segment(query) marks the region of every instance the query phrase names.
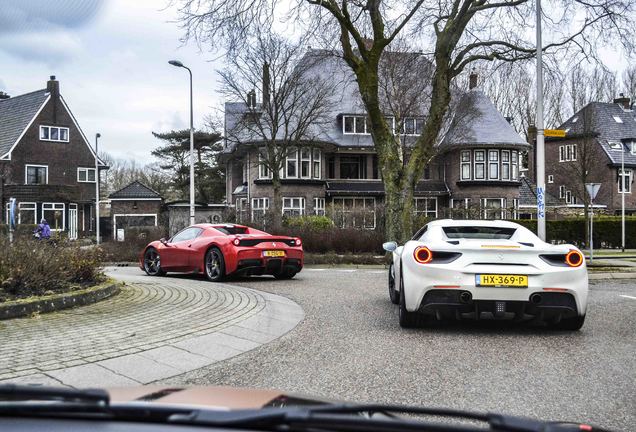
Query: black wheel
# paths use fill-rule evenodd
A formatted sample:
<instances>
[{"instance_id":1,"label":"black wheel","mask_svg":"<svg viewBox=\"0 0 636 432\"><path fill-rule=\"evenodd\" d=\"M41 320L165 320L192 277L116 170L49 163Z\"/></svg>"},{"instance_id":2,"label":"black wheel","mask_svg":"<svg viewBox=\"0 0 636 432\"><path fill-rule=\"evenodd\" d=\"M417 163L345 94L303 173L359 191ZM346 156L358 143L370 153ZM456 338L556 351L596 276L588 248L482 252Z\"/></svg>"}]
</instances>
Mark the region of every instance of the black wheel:
<instances>
[{"instance_id":1,"label":"black wheel","mask_svg":"<svg viewBox=\"0 0 636 432\"><path fill-rule=\"evenodd\" d=\"M160 263L160 254L156 249L151 247L147 249L144 255L144 269L147 274L151 276L162 276L167 273L161 268Z\"/></svg>"},{"instance_id":2,"label":"black wheel","mask_svg":"<svg viewBox=\"0 0 636 432\"><path fill-rule=\"evenodd\" d=\"M223 254L221 252L218 248L211 248L206 252L204 269L207 279L213 282L217 282L222 280L225 276L225 270Z\"/></svg>"},{"instance_id":3,"label":"black wheel","mask_svg":"<svg viewBox=\"0 0 636 432\"><path fill-rule=\"evenodd\" d=\"M407 311L405 303L404 286L403 278L401 273L400 281L399 302L399 323L402 328L416 328L424 326L428 321L426 316L415 312L411 312Z\"/></svg>"},{"instance_id":4,"label":"black wheel","mask_svg":"<svg viewBox=\"0 0 636 432\"><path fill-rule=\"evenodd\" d=\"M552 329L556 330L577 331L581 329L584 323L585 319L585 315L581 316L577 316L569 318L563 319L558 323L552 325Z\"/></svg>"},{"instance_id":5,"label":"black wheel","mask_svg":"<svg viewBox=\"0 0 636 432\"><path fill-rule=\"evenodd\" d=\"M284 280L291 279L298 273L292 270L284 270L282 271L274 274L274 278Z\"/></svg>"},{"instance_id":6,"label":"black wheel","mask_svg":"<svg viewBox=\"0 0 636 432\"><path fill-rule=\"evenodd\" d=\"M388 285L390 301L394 304L400 304L400 296L399 292L395 288L395 283L394 266L391 262L388 273Z\"/></svg>"}]
</instances>

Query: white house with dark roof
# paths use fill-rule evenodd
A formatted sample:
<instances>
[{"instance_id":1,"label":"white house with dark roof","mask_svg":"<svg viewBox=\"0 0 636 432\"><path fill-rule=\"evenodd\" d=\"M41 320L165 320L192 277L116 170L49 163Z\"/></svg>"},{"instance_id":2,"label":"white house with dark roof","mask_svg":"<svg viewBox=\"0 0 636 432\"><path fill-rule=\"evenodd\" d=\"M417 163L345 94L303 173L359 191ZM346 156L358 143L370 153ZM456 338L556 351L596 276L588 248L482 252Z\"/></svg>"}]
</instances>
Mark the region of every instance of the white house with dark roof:
<instances>
[{"instance_id":1,"label":"white house with dark roof","mask_svg":"<svg viewBox=\"0 0 636 432\"><path fill-rule=\"evenodd\" d=\"M384 191L373 141L366 124L366 114L352 73L342 59L325 55L314 72L329 77L336 89L337 102L331 112L331 123L318 127L311 142L290 152L282 173L282 213L289 216L330 214L338 225L375 229L381 219ZM424 169L415 189L415 215L431 218L446 217L450 206L477 207L480 217L514 217L519 193L519 154L529 147L480 90L471 88L462 99L449 133L438 149L440 153ZM270 209L273 196L271 174L260 161L259 150L264 144L255 137L251 139L241 127L241 120L250 110L244 102L226 102L225 107L225 137L241 135L241 145L228 138L222 159L226 166L227 203L235 205L240 221L257 220ZM414 142L421 133L424 117L414 115L404 119L400 135L407 143Z\"/></svg>"},{"instance_id":2,"label":"white house with dark roof","mask_svg":"<svg viewBox=\"0 0 636 432\"><path fill-rule=\"evenodd\" d=\"M636 112L629 98L620 96L611 103L593 102L588 104L563 123L559 128L566 131L565 138L547 138L545 147L546 155L546 191L560 199L563 204L573 208L582 207L587 195L583 183L577 173L584 169L589 172L586 182L602 183L594 205L604 209L611 214L619 214L621 210L622 185L624 180L626 214L636 214L636 194L633 190L634 184L634 170L636 170ZM624 163L624 173L620 167Z\"/></svg>"}]
</instances>

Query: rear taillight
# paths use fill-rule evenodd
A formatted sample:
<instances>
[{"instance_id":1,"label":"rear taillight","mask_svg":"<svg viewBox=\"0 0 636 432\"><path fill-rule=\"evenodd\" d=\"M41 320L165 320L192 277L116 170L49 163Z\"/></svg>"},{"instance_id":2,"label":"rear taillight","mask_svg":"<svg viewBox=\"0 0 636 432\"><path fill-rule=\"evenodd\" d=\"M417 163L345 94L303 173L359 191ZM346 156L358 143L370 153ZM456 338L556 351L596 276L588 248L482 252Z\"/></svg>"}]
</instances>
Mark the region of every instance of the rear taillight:
<instances>
[{"instance_id":1,"label":"rear taillight","mask_svg":"<svg viewBox=\"0 0 636 432\"><path fill-rule=\"evenodd\" d=\"M584 260L584 258L580 251L574 250L569 251L565 256L565 262L568 266L573 267L577 267L581 266Z\"/></svg>"},{"instance_id":2,"label":"rear taillight","mask_svg":"<svg viewBox=\"0 0 636 432\"><path fill-rule=\"evenodd\" d=\"M433 253L428 248L424 246L419 246L421 247L417 247L414 251L414 258L418 263L422 264L426 264L432 261L433 257Z\"/></svg>"},{"instance_id":3,"label":"rear taillight","mask_svg":"<svg viewBox=\"0 0 636 432\"><path fill-rule=\"evenodd\" d=\"M295 238L294 242L295 244L295 246L301 246L302 244L302 242L300 238Z\"/></svg>"},{"instance_id":4,"label":"rear taillight","mask_svg":"<svg viewBox=\"0 0 636 432\"><path fill-rule=\"evenodd\" d=\"M240 240L237 238L236 237L233 241L233 243L235 246L239 246L240 244Z\"/></svg>"}]
</instances>

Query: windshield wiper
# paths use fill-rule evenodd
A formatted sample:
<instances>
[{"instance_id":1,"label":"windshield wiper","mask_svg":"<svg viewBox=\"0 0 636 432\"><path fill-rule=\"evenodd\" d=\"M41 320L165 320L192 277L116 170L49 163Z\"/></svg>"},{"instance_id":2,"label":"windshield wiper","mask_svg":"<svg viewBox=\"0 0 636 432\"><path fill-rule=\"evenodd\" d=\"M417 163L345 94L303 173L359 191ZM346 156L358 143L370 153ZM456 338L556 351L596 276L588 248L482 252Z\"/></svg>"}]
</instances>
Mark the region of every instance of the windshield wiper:
<instances>
[{"instance_id":1,"label":"windshield wiper","mask_svg":"<svg viewBox=\"0 0 636 432\"><path fill-rule=\"evenodd\" d=\"M109 395L105 390L99 389L89 389L79 390L70 388L41 386L31 386L12 384L2 384L0 387L0 403L6 401L58 401L63 402L96 404L102 406L107 406L110 401Z\"/></svg>"}]
</instances>

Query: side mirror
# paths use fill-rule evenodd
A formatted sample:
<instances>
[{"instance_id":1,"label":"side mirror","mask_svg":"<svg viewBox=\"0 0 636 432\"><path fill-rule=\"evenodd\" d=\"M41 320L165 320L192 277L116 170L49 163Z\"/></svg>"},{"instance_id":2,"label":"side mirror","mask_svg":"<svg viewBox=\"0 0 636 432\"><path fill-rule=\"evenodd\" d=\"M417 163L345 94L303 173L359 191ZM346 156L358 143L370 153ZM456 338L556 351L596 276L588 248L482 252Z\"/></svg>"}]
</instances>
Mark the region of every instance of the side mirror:
<instances>
[{"instance_id":1,"label":"side mirror","mask_svg":"<svg viewBox=\"0 0 636 432\"><path fill-rule=\"evenodd\" d=\"M384 242L382 246L384 250L388 252L392 252L396 250L398 246L396 242L392 241L388 242Z\"/></svg>"},{"instance_id":2,"label":"side mirror","mask_svg":"<svg viewBox=\"0 0 636 432\"><path fill-rule=\"evenodd\" d=\"M166 238L162 238L159 240L162 244L167 245L168 241L167 242Z\"/></svg>"}]
</instances>

